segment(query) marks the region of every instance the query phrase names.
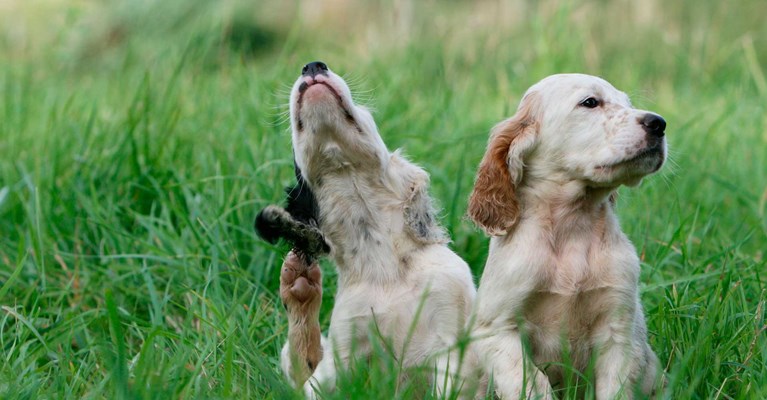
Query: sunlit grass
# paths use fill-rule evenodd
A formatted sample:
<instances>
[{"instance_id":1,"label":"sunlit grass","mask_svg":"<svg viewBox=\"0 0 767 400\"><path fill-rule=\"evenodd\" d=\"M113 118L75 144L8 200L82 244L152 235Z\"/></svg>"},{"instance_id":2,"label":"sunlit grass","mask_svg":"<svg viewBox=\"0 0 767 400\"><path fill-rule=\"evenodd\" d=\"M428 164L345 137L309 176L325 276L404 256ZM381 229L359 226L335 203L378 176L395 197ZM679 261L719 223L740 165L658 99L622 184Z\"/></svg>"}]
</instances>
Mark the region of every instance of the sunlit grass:
<instances>
[{"instance_id":1,"label":"sunlit grass","mask_svg":"<svg viewBox=\"0 0 767 400\"><path fill-rule=\"evenodd\" d=\"M305 62L321 59L352 82L358 100L373 107L384 139L391 149L399 148L431 173L432 191L442 208L442 222L452 233L454 249L481 275L488 241L464 219L467 197L492 124L512 114L525 88L550 73L579 71L603 76L631 95L636 106L657 111L667 119L671 163L637 189L621 190L618 208L623 228L635 244L643 261L642 292L652 344L668 375L667 398L720 398L759 399L767 397L766 277L767 219L767 98L763 85L767 55L766 6L760 2L549 2L369 2L339 2L329 9L315 10L306 3L170 1L115 2L8 1L0 9L0 235L0 398L275 398L296 397L278 370L278 353L286 337L286 320L276 296L279 264L286 248L257 241L252 229L253 217L265 204L279 202L293 175L286 109L287 91ZM341 376L342 389L327 398L414 398L424 394L418 382L400 382L400 371L382 349L378 362ZM327 326L335 290L333 266L326 262L322 320Z\"/></svg>"}]
</instances>

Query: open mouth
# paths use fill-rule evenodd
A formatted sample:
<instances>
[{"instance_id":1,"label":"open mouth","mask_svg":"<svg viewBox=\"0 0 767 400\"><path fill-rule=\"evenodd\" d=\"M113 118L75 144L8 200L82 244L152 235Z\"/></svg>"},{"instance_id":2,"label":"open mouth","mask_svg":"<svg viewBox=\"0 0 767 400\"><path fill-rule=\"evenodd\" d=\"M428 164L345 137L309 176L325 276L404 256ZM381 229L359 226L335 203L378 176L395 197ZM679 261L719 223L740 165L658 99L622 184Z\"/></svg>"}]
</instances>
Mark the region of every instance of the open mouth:
<instances>
[{"instance_id":1,"label":"open mouth","mask_svg":"<svg viewBox=\"0 0 767 400\"><path fill-rule=\"evenodd\" d=\"M361 133L362 131L351 113L347 107L342 96L340 94L332 85L324 81L319 81L315 80L311 83L304 81L301 83L298 89L299 96L297 102L297 114L296 112L297 123L299 131L303 131L303 122L300 116L303 103L303 98L305 93L311 86L322 85L328 89L336 100L340 109L343 111L345 119L357 129Z\"/></svg>"}]
</instances>

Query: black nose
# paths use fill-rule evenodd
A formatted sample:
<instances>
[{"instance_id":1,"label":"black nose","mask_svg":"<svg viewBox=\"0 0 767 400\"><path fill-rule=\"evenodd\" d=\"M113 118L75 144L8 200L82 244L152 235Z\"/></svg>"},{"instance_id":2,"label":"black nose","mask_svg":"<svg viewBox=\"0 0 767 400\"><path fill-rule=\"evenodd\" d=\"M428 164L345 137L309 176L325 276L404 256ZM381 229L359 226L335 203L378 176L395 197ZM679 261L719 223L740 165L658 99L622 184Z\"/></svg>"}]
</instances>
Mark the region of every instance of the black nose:
<instances>
[{"instance_id":1,"label":"black nose","mask_svg":"<svg viewBox=\"0 0 767 400\"><path fill-rule=\"evenodd\" d=\"M303 67L302 72L302 76L308 76L313 77L319 74L324 74L329 70L326 64L320 61L316 61L307 64Z\"/></svg>"},{"instance_id":2,"label":"black nose","mask_svg":"<svg viewBox=\"0 0 767 400\"><path fill-rule=\"evenodd\" d=\"M664 132L666 127L666 121L660 116L655 114L651 114L647 113L640 121L644 130L650 135L658 137L664 136Z\"/></svg>"}]
</instances>

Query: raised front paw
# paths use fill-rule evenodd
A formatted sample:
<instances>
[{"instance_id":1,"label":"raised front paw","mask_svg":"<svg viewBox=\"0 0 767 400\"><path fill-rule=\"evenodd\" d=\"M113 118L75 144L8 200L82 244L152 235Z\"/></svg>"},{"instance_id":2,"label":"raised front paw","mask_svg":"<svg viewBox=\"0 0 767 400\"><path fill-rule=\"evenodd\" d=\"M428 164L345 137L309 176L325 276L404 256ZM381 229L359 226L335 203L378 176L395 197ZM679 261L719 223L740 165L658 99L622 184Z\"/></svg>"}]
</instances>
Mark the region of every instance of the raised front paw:
<instances>
[{"instance_id":1,"label":"raised front paw","mask_svg":"<svg viewBox=\"0 0 767 400\"><path fill-rule=\"evenodd\" d=\"M295 252L290 251L283 262L280 279L280 297L289 314L303 314L307 317L319 311L322 295L322 276L321 271L317 262L308 263L304 258L299 256Z\"/></svg>"},{"instance_id":2,"label":"raised front paw","mask_svg":"<svg viewBox=\"0 0 767 400\"><path fill-rule=\"evenodd\" d=\"M304 258L311 262L323 255L328 254L331 250L330 246L317 226L315 219L308 220L298 219L281 207L274 205L269 205L258 214L255 223L255 228L258 235L263 239L271 243L275 243L282 237L293 246L293 250L297 252Z\"/></svg>"}]
</instances>

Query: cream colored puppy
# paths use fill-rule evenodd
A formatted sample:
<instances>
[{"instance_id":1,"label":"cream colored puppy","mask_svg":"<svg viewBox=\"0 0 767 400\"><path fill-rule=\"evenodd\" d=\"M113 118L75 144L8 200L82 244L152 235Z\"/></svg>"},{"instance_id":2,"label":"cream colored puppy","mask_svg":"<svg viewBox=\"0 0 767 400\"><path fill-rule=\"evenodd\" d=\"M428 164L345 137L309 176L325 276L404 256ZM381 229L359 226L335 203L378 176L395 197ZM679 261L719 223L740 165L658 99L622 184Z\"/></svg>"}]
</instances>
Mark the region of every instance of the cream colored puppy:
<instances>
[{"instance_id":1,"label":"cream colored puppy","mask_svg":"<svg viewBox=\"0 0 767 400\"><path fill-rule=\"evenodd\" d=\"M505 399L518 399L520 395L552 399L552 389L562 381L562 369L557 366L566 350L577 369L584 371L595 359L596 399L631 398L635 391L650 396L657 381L658 362L647 342L647 333L638 291L639 261L634 247L621 230L614 211L614 193L620 185L634 186L661 167L666 157L665 122L658 114L633 108L628 97L603 79L578 73L549 76L527 90L515 115L494 127L470 200L469 217L491 236L489 255L479 287L474 335L477 353L482 356L486 370L493 375L496 391Z\"/></svg>"},{"instance_id":2,"label":"cream colored puppy","mask_svg":"<svg viewBox=\"0 0 767 400\"><path fill-rule=\"evenodd\" d=\"M289 340L283 352L282 363L285 373L311 397L317 388L333 389L337 369L346 367L353 358L367 358L371 351L369 329L373 328L390 341L397 357L405 367L433 362L436 373L434 385L440 389L455 376L461 363L455 351L449 351L463 330L476 294L468 265L447 247L448 238L438 223L427 189L429 180L426 172L395 152L389 152L378 132L370 111L353 103L347 84L320 62L306 64L292 90L290 104L293 149L299 178L315 196L318 227L329 244L338 272L338 289L327 338L320 339L316 319L319 273L316 266L301 266L301 260L292 255L286 260L281 292L288 309L290 323Z\"/></svg>"}]
</instances>

